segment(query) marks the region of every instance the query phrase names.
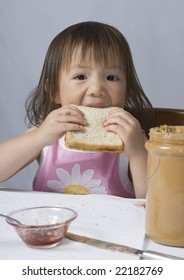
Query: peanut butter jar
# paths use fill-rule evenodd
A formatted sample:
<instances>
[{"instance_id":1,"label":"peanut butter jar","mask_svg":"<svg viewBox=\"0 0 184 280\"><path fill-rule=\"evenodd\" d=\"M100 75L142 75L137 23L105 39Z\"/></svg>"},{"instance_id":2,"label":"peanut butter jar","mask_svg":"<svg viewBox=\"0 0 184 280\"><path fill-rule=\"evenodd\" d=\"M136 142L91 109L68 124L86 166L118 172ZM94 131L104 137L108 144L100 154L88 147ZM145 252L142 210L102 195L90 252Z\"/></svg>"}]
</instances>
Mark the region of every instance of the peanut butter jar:
<instances>
[{"instance_id":1,"label":"peanut butter jar","mask_svg":"<svg viewBox=\"0 0 184 280\"><path fill-rule=\"evenodd\" d=\"M162 126L150 129L150 135L149 139L146 143L145 146L148 152L147 175L146 213L146 223L145 227L146 235L151 239L156 242L166 245L184 247L184 126L167 126Z\"/></svg>"}]
</instances>

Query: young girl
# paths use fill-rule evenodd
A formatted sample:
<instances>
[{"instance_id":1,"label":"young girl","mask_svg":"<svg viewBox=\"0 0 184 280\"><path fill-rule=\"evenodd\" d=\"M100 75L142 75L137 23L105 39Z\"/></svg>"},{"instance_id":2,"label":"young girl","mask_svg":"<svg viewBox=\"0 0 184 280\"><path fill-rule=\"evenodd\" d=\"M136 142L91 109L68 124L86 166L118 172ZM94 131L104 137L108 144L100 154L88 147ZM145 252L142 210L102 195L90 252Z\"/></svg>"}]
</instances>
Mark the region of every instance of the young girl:
<instances>
[{"instance_id":1,"label":"young girl","mask_svg":"<svg viewBox=\"0 0 184 280\"><path fill-rule=\"evenodd\" d=\"M146 138L145 134L152 125L152 107L141 86L135 70L129 46L123 35L115 28L106 24L95 22L83 22L69 27L56 36L51 43L46 56L39 83L27 100L27 115L30 122L33 126L24 134L0 144L0 181L6 180L34 160L38 160L39 168L33 183L33 189L39 191L55 191L63 193L81 194L94 193L115 195L125 197L145 197L146 189L146 167L147 155L144 145ZM67 130L83 130L88 125L85 116L72 104L96 107L116 106L120 109L114 109L103 124L107 131L112 131L118 134L124 143L124 152L121 154L86 152L67 149L64 144L64 138Z\"/></svg>"}]
</instances>

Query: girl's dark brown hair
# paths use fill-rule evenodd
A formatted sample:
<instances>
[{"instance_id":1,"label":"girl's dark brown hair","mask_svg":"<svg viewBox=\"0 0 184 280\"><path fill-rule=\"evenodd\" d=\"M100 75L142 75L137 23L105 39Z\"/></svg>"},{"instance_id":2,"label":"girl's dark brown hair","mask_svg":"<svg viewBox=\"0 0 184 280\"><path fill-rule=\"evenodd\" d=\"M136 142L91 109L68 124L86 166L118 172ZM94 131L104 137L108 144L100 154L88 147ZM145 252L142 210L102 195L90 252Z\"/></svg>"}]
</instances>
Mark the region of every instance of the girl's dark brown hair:
<instances>
[{"instance_id":1,"label":"girl's dark brown hair","mask_svg":"<svg viewBox=\"0 0 184 280\"><path fill-rule=\"evenodd\" d=\"M125 38L120 31L114 27L107 24L92 21L75 24L67 28L56 36L51 43L48 49L38 85L35 90L33 90L26 100L27 117L31 125L40 125L49 113L62 105L55 104L53 101L59 88L58 76L61 71L69 66L73 55L78 47L81 49L81 57L85 57L87 49L91 52L96 62L103 64L104 66L108 65L108 55L119 61L125 71L127 82L127 86L126 101L124 109L130 112L140 123L142 128L148 133L149 128L153 126L153 109L151 104L144 92L141 85L136 72L133 61L130 48Z\"/></svg>"}]
</instances>

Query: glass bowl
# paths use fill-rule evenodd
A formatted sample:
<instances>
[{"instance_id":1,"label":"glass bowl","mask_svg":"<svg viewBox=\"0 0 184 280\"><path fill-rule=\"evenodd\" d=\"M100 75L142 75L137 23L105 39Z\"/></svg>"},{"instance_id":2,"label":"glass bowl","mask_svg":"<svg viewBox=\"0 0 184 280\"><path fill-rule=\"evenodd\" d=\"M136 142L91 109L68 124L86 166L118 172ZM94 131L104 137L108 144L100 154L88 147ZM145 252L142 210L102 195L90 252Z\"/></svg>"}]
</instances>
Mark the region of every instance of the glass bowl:
<instances>
[{"instance_id":1,"label":"glass bowl","mask_svg":"<svg viewBox=\"0 0 184 280\"><path fill-rule=\"evenodd\" d=\"M7 222L14 227L16 231L23 241L28 245L32 247L48 248L53 247L59 244L67 231L70 224L77 216L77 212L69 208L56 206L43 206L37 207L27 208L16 210L9 213L8 216L14 218L22 224L16 224L12 221L10 219L6 219Z\"/></svg>"}]
</instances>

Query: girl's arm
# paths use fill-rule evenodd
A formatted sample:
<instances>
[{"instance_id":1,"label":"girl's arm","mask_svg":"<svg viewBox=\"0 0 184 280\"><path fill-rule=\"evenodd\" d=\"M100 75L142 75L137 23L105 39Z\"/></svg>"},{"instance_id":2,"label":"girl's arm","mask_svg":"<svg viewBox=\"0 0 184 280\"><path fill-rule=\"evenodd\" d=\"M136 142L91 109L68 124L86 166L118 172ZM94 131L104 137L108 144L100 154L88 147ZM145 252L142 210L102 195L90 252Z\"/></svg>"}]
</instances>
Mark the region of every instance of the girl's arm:
<instances>
[{"instance_id":1,"label":"girl's arm","mask_svg":"<svg viewBox=\"0 0 184 280\"><path fill-rule=\"evenodd\" d=\"M0 143L0 181L5 181L34 160L39 157L41 152L42 148L48 145L51 145L61 137L68 130L82 130L87 123L82 114L78 109L73 106L68 105L55 110L51 112L40 126L41 127L35 127L26 133L19 136L6 141Z\"/></svg>"},{"instance_id":2,"label":"girl's arm","mask_svg":"<svg viewBox=\"0 0 184 280\"><path fill-rule=\"evenodd\" d=\"M120 136L124 143L124 154L126 154L129 160L129 167L131 178L133 182L136 198L144 198L146 194L146 187L147 165L147 152L144 145L145 145L146 138L141 129L139 122L129 113L122 109L116 109L111 112L108 118L104 124L107 130L116 132Z\"/></svg>"},{"instance_id":3,"label":"girl's arm","mask_svg":"<svg viewBox=\"0 0 184 280\"><path fill-rule=\"evenodd\" d=\"M143 137L143 143L140 148L140 152L136 153L130 157L129 158L129 163L130 171L132 178L133 183L135 191L136 198L145 198L146 194L146 190L147 164L147 152L145 148L144 147L145 141Z\"/></svg>"},{"instance_id":4,"label":"girl's arm","mask_svg":"<svg viewBox=\"0 0 184 280\"><path fill-rule=\"evenodd\" d=\"M24 134L6 141L0 143L0 181L5 181L24 167L26 166L39 156L41 149L42 149L42 145L39 139L36 135L36 130L32 130Z\"/></svg>"}]
</instances>

